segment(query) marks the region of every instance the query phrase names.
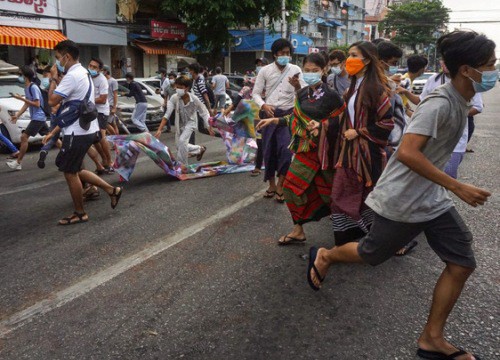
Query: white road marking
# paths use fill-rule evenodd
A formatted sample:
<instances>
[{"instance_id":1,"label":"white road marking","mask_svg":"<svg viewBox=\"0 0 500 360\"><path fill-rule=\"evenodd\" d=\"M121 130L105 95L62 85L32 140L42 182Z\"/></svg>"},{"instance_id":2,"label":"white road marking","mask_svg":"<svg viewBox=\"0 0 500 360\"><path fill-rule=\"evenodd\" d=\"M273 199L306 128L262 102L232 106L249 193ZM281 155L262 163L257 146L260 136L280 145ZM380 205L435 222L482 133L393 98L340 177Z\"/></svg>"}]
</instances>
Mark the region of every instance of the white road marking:
<instances>
[{"instance_id":1,"label":"white road marking","mask_svg":"<svg viewBox=\"0 0 500 360\"><path fill-rule=\"evenodd\" d=\"M200 232L210 226L248 206L262 198L264 191L260 191L241 200L230 206L225 208L204 220L166 237L158 239L156 244L136 253L101 271L65 289L51 294L45 299L40 301L33 305L10 316L0 322L0 338L4 337L13 331L23 326L28 323L36 317L45 314L66 304L84 295L136 266L161 253L180 242Z\"/></svg>"}]
</instances>

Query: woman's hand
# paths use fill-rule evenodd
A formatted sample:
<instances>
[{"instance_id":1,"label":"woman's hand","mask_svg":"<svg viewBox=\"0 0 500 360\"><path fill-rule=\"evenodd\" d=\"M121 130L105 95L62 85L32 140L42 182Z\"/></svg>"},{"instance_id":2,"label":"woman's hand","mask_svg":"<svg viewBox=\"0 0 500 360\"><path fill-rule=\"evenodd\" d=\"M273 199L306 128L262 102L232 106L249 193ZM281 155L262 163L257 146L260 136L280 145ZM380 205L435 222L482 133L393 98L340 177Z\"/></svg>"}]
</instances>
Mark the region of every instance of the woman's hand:
<instances>
[{"instance_id":1,"label":"woman's hand","mask_svg":"<svg viewBox=\"0 0 500 360\"><path fill-rule=\"evenodd\" d=\"M348 130L344 132L344 138L345 138L350 141L354 140L355 139L359 136L355 129L348 129Z\"/></svg>"},{"instance_id":2,"label":"woman's hand","mask_svg":"<svg viewBox=\"0 0 500 360\"><path fill-rule=\"evenodd\" d=\"M319 130L321 124L318 121L312 120L308 123L307 128L307 130L311 132L313 132L315 130Z\"/></svg>"}]
</instances>

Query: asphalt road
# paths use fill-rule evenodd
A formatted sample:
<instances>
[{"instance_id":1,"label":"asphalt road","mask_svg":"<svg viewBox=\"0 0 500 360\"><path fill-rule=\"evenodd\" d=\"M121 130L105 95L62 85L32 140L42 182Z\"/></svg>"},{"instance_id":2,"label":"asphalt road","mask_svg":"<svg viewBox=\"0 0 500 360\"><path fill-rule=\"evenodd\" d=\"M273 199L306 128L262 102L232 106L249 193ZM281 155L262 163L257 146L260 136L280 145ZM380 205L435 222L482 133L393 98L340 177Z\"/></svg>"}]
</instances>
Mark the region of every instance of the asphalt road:
<instances>
[{"instance_id":1,"label":"asphalt road","mask_svg":"<svg viewBox=\"0 0 500 360\"><path fill-rule=\"evenodd\" d=\"M91 220L86 224L67 227L56 226L57 221L72 212L70 197L63 179L52 163L43 170L36 168L37 152L29 152L21 172L12 172L1 163L0 170L0 359L321 359L415 359L416 340L426 318L434 284L443 266L422 238L416 250L405 258L394 258L376 268L360 265L337 266L330 274L320 293L313 292L306 283L307 246L278 247L275 241L291 227L291 221L286 206L260 198L265 186L260 179L241 174L181 182L170 180L149 160L141 160L116 210L111 210L107 197L86 205ZM467 155L460 169L460 179L488 189L494 194L485 207L471 208L457 200L456 205L475 236L475 248L479 266L471 278L451 317L447 331L452 342L475 352L484 359L500 359L499 292L500 146L499 102L500 91L498 87L485 95L485 112L476 118L476 131L470 145L476 152ZM319 223L306 226L308 245L332 246L333 237L328 218ZM206 160L224 159L224 149L220 140L198 135L198 142L208 145ZM173 143L172 134L162 136L168 145ZM115 184L118 176L107 176ZM49 161L57 154L51 151Z\"/></svg>"}]
</instances>

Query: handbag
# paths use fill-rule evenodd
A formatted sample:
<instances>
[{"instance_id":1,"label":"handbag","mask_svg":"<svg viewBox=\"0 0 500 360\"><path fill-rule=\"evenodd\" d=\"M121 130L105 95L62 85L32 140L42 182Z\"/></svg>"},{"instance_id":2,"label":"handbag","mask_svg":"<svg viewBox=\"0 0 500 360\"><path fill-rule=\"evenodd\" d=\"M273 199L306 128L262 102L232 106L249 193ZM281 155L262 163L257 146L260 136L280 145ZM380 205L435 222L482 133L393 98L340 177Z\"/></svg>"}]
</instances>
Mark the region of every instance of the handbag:
<instances>
[{"instance_id":1,"label":"handbag","mask_svg":"<svg viewBox=\"0 0 500 360\"><path fill-rule=\"evenodd\" d=\"M59 127L64 128L73 124L78 120L81 128L85 130L89 130L91 122L96 119L98 114L97 109L94 103L90 101L90 97L93 84L89 76L90 85L86 95L83 100L71 100L64 103L59 109L56 114L55 119Z\"/></svg>"}]
</instances>

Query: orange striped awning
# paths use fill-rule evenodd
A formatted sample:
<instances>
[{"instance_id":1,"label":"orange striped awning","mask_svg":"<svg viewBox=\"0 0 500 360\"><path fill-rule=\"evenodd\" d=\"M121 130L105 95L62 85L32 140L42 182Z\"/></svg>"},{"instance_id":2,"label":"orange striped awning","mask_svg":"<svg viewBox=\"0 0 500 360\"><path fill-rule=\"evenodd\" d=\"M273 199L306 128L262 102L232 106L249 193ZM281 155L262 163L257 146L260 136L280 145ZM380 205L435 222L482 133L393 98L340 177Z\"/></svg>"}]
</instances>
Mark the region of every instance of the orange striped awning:
<instances>
[{"instance_id":1,"label":"orange striped awning","mask_svg":"<svg viewBox=\"0 0 500 360\"><path fill-rule=\"evenodd\" d=\"M155 42L156 43L143 43L135 42L136 45L143 50L146 54L155 55L174 55L191 56L191 52L187 50L182 47L171 46Z\"/></svg>"},{"instance_id":2,"label":"orange striped awning","mask_svg":"<svg viewBox=\"0 0 500 360\"><path fill-rule=\"evenodd\" d=\"M5 26L0 26L0 45L7 45L31 47L40 48L53 49L59 42L67 39L59 30L52 30L29 28Z\"/></svg>"}]
</instances>

